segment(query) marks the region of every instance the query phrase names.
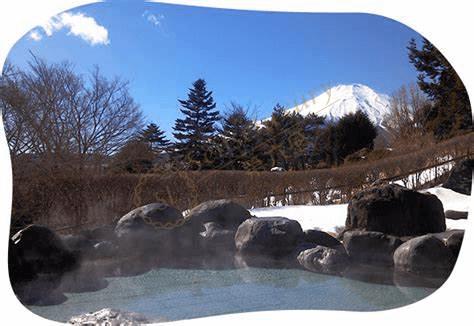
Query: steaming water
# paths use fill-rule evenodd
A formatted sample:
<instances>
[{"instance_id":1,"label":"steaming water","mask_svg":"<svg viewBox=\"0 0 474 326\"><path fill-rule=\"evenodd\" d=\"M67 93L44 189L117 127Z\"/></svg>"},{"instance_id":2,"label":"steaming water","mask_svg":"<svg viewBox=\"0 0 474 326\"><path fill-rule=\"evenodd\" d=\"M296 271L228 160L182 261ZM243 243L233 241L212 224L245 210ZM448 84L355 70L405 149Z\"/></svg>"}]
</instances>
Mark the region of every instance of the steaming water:
<instances>
[{"instance_id":1,"label":"steaming water","mask_svg":"<svg viewBox=\"0 0 474 326\"><path fill-rule=\"evenodd\" d=\"M140 313L151 319L163 318L167 320L175 320L223 314L256 311L275 310L316 309L366 311L381 310L403 306L417 301L437 290L432 288L414 287L406 287L368 283L350 279L324 275L299 270L247 268L243 269L215 270L165 269L153 270L145 274L131 277L109 278L109 287L95 292L66 294L69 299L60 305L27 307L33 312L46 318L59 321L66 321L72 316L87 312L96 311L106 307Z\"/></svg>"}]
</instances>

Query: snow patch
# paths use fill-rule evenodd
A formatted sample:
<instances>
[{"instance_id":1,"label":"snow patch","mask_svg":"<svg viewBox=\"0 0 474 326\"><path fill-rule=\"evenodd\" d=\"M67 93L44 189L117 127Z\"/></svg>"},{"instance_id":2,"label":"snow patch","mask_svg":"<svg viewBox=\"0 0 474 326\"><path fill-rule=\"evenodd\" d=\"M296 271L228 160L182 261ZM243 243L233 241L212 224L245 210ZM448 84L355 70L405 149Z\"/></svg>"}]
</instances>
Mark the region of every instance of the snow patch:
<instances>
[{"instance_id":1,"label":"snow patch","mask_svg":"<svg viewBox=\"0 0 474 326\"><path fill-rule=\"evenodd\" d=\"M472 203L471 196L465 195L446 188L440 187L436 187L421 191L419 192L429 193L435 195L439 198L443 205L445 211L450 210L470 212L469 211Z\"/></svg>"}]
</instances>

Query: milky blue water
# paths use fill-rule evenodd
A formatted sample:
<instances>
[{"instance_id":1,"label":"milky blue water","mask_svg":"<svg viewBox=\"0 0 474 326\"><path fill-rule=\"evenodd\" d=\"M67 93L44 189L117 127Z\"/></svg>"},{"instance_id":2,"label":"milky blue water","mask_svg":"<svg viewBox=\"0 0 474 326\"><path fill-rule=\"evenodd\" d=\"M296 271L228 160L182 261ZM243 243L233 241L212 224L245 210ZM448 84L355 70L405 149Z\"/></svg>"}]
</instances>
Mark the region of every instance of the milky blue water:
<instances>
[{"instance_id":1,"label":"milky blue water","mask_svg":"<svg viewBox=\"0 0 474 326\"><path fill-rule=\"evenodd\" d=\"M432 288L409 287L375 284L334 276L330 276L293 269L273 269L248 268L244 269L218 270L164 269L153 270L143 275L130 277L108 278L109 284L107 288L95 292L66 294L69 299L60 305L27 307L33 312L46 318L59 321L67 321L71 316L87 312L96 311L106 307L140 313L151 319L163 318L167 320L176 320L240 312L277 310L314 309L362 311L373 311L399 307L418 301L436 290Z\"/></svg>"}]
</instances>

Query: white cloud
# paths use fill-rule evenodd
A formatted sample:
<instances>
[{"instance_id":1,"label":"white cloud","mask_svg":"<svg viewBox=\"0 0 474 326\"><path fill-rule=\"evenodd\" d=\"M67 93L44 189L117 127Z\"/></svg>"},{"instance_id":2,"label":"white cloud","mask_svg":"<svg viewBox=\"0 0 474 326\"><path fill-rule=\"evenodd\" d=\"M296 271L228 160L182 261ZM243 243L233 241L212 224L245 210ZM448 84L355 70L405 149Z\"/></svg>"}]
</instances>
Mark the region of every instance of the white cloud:
<instances>
[{"instance_id":1,"label":"white cloud","mask_svg":"<svg viewBox=\"0 0 474 326\"><path fill-rule=\"evenodd\" d=\"M99 44L106 45L110 43L108 35L108 30L103 26L98 24L94 18L79 12L75 13L66 12L54 17L53 17L43 24L39 28L32 31L29 36L32 40L37 41L41 40L42 36L40 33L40 28L46 36L50 36L54 33L64 28L68 30L67 34L79 37L85 41L92 45L97 45Z\"/></svg>"},{"instance_id":2,"label":"white cloud","mask_svg":"<svg viewBox=\"0 0 474 326\"><path fill-rule=\"evenodd\" d=\"M38 31L34 30L29 34L29 38L35 41L38 41L42 39L42 36Z\"/></svg>"},{"instance_id":3,"label":"white cloud","mask_svg":"<svg viewBox=\"0 0 474 326\"><path fill-rule=\"evenodd\" d=\"M142 17L145 17L147 21L154 25L154 26L161 27L162 25L162 23L165 18L166 17L162 14L157 14L149 13L149 11L145 11L142 15Z\"/></svg>"}]
</instances>

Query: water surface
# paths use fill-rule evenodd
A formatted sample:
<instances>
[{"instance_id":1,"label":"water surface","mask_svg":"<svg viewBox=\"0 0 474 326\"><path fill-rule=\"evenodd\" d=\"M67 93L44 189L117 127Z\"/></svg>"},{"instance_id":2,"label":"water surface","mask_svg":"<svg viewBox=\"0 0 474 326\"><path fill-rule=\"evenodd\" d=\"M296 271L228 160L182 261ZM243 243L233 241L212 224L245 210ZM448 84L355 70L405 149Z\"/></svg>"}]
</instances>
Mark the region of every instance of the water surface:
<instances>
[{"instance_id":1,"label":"water surface","mask_svg":"<svg viewBox=\"0 0 474 326\"><path fill-rule=\"evenodd\" d=\"M151 319L176 320L224 314L255 311L313 309L362 311L374 311L400 307L417 301L434 292L436 288L410 287L369 283L346 278L325 275L294 269L278 269L247 268L243 269L209 270L177 269L156 269L140 276L108 278L109 284L107 288L95 292L75 293L65 293L68 299L63 304L48 306L28 306L33 312L46 318L59 321L67 321L71 316L87 312L96 311L106 307L140 313Z\"/></svg>"}]
</instances>

